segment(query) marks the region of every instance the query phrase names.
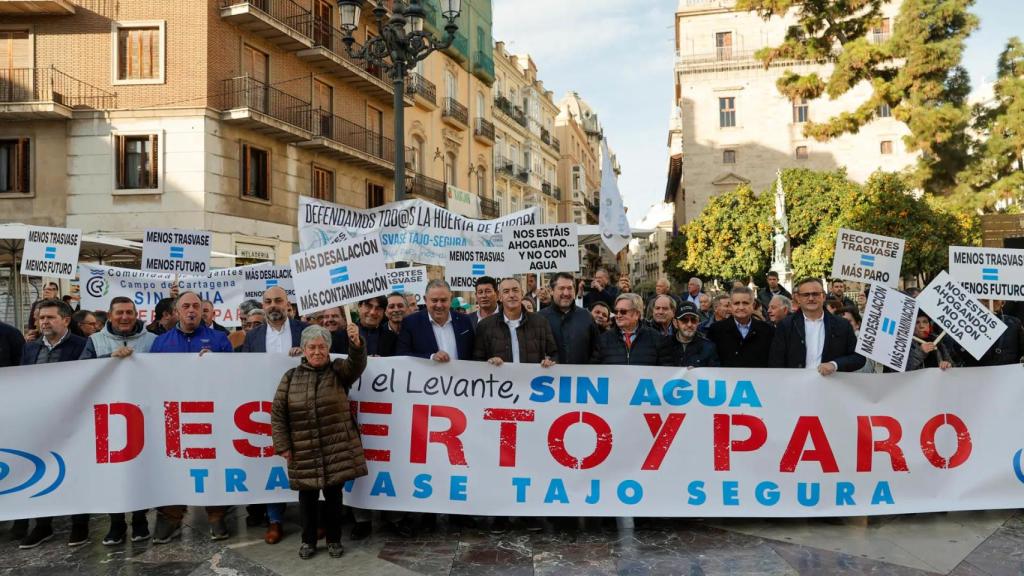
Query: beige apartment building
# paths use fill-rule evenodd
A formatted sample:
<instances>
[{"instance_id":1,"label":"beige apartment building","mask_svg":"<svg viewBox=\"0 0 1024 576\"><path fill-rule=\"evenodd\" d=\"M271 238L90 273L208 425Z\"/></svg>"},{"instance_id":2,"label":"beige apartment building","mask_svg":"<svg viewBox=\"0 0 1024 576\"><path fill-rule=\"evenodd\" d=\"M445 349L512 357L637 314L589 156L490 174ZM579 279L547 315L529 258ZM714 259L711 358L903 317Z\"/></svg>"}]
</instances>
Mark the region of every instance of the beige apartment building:
<instances>
[{"instance_id":1,"label":"beige apartment building","mask_svg":"<svg viewBox=\"0 0 1024 576\"><path fill-rule=\"evenodd\" d=\"M393 89L382 69L348 57L338 25L337 3L332 0L215 0L190 2L83 0L0 1L0 220L70 227L138 240L147 227L201 228L213 232L214 250L239 255L239 264L266 260L285 264L297 241L295 225L298 195L306 195L357 207L375 207L393 199L394 156ZM490 147L469 136L469 117L450 136L441 120L409 135L423 135L420 156L410 155L414 167L405 174L411 193L445 204L441 170L422 162L422 151L436 147L452 161L453 184L465 183L471 166L489 181ZM487 85L459 73L458 89L443 95L462 104L481 101L469 95ZM469 58L470 44L460 28L460 39L450 51L461 56L457 70L465 73L478 59ZM424 81L442 77L449 56L437 54L425 63ZM465 10L459 26L483 24L479 7ZM366 9L357 36L357 49L372 26ZM416 87L405 95L406 106L419 108ZM486 1L485 43L490 44L489 5ZM428 25L436 27L439 17L431 12Z\"/></svg>"},{"instance_id":2,"label":"beige apartment building","mask_svg":"<svg viewBox=\"0 0 1024 576\"><path fill-rule=\"evenodd\" d=\"M495 196L502 214L532 207L538 207L541 223L560 223L560 206L563 198L558 176L561 145L555 134L555 121L558 111L550 91L539 78L536 64L528 54L516 55L508 52L504 42L495 42L493 51L496 75L494 87L495 133L494 161L495 171Z\"/></svg>"},{"instance_id":3,"label":"beige apartment building","mask_svg":"<svg viewBox=\"0 0 1024 576\"><path fill-rule=\"evenodd\" d=\"M746 183L759 192L771 185L779 168L800 167L824 171L845 166L851 179L862 182L875 170L897 171L916 161L916 155L906 151L902 139L910 130L894 118L886 106L877 111L876 119L859 131L823 143L802 135L806 121L824 121L844 111L854 110L872 91L865 82L834 101L825 96L811 101L792 102L777 91L776 80L786 72L830 74L833 65L810 62L777 62L767 69L753 57L757 49L780 44L796 19L793 13L765 20L753 13L734 10L735 0L679 0L676 16L675 106L669 129L670 164L665 202L675 202L675 221L678 226L697 217L710 198ZM884 7L885 19L868 36L876 42L887 40L900 2L894 1Z\"/></svg>"}]
</instances>

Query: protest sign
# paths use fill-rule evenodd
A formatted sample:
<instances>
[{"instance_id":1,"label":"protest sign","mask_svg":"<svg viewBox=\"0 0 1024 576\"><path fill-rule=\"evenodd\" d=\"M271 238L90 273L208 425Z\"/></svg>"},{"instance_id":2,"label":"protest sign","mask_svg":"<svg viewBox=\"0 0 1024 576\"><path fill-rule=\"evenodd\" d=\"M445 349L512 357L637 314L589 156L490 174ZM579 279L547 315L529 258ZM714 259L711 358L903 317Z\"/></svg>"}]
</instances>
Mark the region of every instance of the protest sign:
<instances>
[{"instance_id":1,"label":"protest sign","mask_svg":"<svg viewBox=\"0 0 1024 576\"><path fill-rule=\"evenodd\" d=\"M81 308L88 310L108 310L111 299L118 296L128 297L135 303L140 319L146 323L153 322L156 305L160 300L170 297L173 284L177 280L179 292L194 291L201 299L210 301L214 304L215 321L229 327L239 326L238 309L242 301L244 277L237 269L216 270L214 274L203 276L178 276L168 273L159 273L89 264L79 264Z\"/></svg>"},{"instance_id":2,"label":"protest sign","mask_svg":"<svg viewBox=\"0 0 1024 576\"><path fill-rule=\"evenodd\" d=\"M917 296L919 308L929 315L935 323L969 352L975 359L980 359L985 353L998 339L1007 327L1000 319L989 311L958 282L944 270Z\"/></svg>"},{"instance_id":3,"label":"protest sign","mask_svg":"<svg viewBox=\"0 0 1024 576\"><path fill-rule=\"evenodd\" d=\"M507 274L516 274L536 272L578 272L580 265L577 229L575 224L550 224L534 226L506 228L503 235L506 251L506 265L504 269Z\"/></svg>"},{"instance_id":4,"label":"protest sign","mask_svg":"<svg viewBox=\"0 0 1024 576\"><path fill-rule=\"evenodd\" d=\"M374 296L385 295L390 291L380 235L372 232L350 240L291 255L292 276L299 312L304 315L355 302Z\"/></svg>"},{"instance_id":5,"label":"protest sign","mask_svg":"<svg viewBox=\"0 0 1024 576\"><path fill-rule=\"evenodd\" d=\"M949 246L949 273L970 293L979 298L1018 301L1024 301L1024 250L1018 249L978 248L971 247Z\"/></svg>"},{"instance_id":6,"label":"protest sign","mask_svg":"<svg viewBox=\"0 0 1024 576\"><path fill-rule=\"evenodd\" d=\"M261 301L263 294L266 290L276 286L285 290L289 301L295 302L295 292L292 277L292 268L287 265L268 265L244 270L245 282L244 286L243 300L253 299Z\"/></svg>"},{"instance_id":7,"label":"protest sign","mask_svg":"<svg viewBox=\"0 0 1024 576\"><path fill-rule=\"evenodd\" d=\"M883 236L841 228L838 232L832 271L832 277L871 284L888 286L898 289L905 243L903 239Z\"/></svg>"},{"instance_id":8,"label":"protest sign","mask_svg":"<svg viewBox=\"0 0 1024 576\"><path fill-rule=\"evenodd\" d=\"M863 320L857 340L856 352L900 372L906 371L916 320L918 305L914 299L896 290L877 284L871 287L863 315Z\"/></svg>"},{"instance_id":9,"label":"protest sign","mask_svg":"<svg viewBox=\"0 0 1024 576\"><path fill-rule=\"evenodd\" d=\"M144 236L142 260L142 269L146 271L182 274L202 275L208 273L212 241L211 232L173 229L147 229Z\"/></svg>"},{"instance_id":10,"label":"protest sign","mask_svg":"<svg viewBox=\"0 0 1024 576\"><path fill-rule=\"evenodd\" d=\"M306 251L373 231L381 233L385 261L390 262L406 261L434 265L445 265L451 248L488 247L498 248L502 246L501 234L505 227L515 225L531 225L537 223L537 208L533 207L494 220L480 220L472 219L419 199L401 201L366 210L358 209L300 196L299 201L299 231L300 249Z\"/></svg>"},{"instance_id":11,"label":"protest sign","mask_svg":"<svg viewBox=\"0 0 1024 576\"><path fill-rule=\"evenodd\" d=\"M507 364L501 367L466 360L441 363L411 357L371 358L349 393L365 451L368 474L346 485L345 503L359 508L488 516L773 517L855 516L1024 507L1020 406L1024 405L1019 366L914 371L903 374L834 374L826 384L814 370L696 369L657 367ZM0 520L152 508L168 504L233 505L294 501L285 460L273 452L269 407L283 374L300 361L282 354L135 354L131 358L0 368L0 422L4 422ZM60 383L60 394L40 394L40 382Z\"/></svg>"},{"instance_id":12,"label":"protest sign","mask_svg":"<svg viewBox=\"0 0 1024 576\"><path fill-rule=\"evenodd\" d=\"M28 226L22 254L22 260L20 272L23 276L30 276L75 279L82 236L80 229L72 229Z\"/></svg>"},{"instance_id":13,"label":"protest sign","mask_svg":"<svg viewBox=\"0 0 1024 576\"><path fill-rule=\"evenodd\" d=\"M456 249L450 250L447 263L445 267L446 279L453 291L474 291L476 280L483 276L490 276L496 278L501 278L508 275L505 269L506 252L502 249L473 248L475 249Z\"/></svg>"},{"instance_id":14,"label":"protest sign","mask_svg":"<svg viewBox=\"0 0 1024 576\"><path fill-rule=\"evenodd\" d=\"M470 218L480 218L480 197L466 190L448 184L446 187L447 193L447 207L452 211Z\"/></svg>"},{"instance_id":15,"label":"protest sign","mask_svg":"<svg viewBox=\"0 0 1024 576\"><path fill-rule=\"evenodd\" d=\"M426 267L411 267L391 269L387 270L387 276L390 287L390 291L405 294L412 294L416 296L417 303L422 303L429 279L427 273Z\"/></svg>"}]
</instances>

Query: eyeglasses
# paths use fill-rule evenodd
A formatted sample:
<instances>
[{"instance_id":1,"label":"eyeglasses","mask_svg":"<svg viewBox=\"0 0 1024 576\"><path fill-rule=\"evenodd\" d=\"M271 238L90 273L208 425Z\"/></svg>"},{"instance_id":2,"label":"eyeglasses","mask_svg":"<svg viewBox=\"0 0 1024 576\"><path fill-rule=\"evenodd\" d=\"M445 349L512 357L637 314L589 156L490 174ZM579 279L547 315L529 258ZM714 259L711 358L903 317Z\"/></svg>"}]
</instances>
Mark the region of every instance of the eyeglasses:
<instances>
[{"instance_id":1,"label":"eyeglasses","mask_svg":"<svg viewBox=\"0 0 1024 576\"><path fill-rule=\"evenodd\" d=\"M630 309L617 309L613 312L617 315L625 315L634 312L634 310Z\"/></svg>"},{"instance_id":2,"label":"eyeglasses","mask_svg":"<svg viewBox=\"0 0 1024 576\"><path fill-rule=\"evenodd\" d=\"M689 315L682 318L677 318L677 322L678 321L683 324L699 324L699 318L694 317Z\"/></svg>"},{"instance_id":3,"label":"eyeglasses","mask_svg":"<svg viewBox=\"0 0 1024 576\"><path fill-rule=\"evenodd\" d=\"M819 298L824 296L824 292L818 291L816 292L798 292L797 295L801 297L808 298Z\"/></svg>"}]
</instances>

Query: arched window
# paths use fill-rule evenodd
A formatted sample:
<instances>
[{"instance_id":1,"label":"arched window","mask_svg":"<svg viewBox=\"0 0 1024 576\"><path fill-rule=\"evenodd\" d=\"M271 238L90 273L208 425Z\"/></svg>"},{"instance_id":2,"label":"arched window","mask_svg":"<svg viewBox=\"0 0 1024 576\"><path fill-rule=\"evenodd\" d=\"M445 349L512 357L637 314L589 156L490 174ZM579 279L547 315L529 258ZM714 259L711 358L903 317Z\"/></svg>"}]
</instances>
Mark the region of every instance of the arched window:
<instances>
[{"instance_id":1,"label":"arched window","mask_svg":"<svg viewBox=\"0 0 1024 576\"><path fill-rule=\"evenodd\" d=\"M477 192L480 197L483 198L487 197L487 182L486 175L487 177L486 169L483 165L479 165L476 171L477 187Z\"/></svg>"},{"instance_id":2,"label":"arched window","mask_svg":"<svg viewBox=\"0 0 1024 576\"><path fill-rule=\"evenodd\" d=\"M446 183L454 186L458 186L457 172L456 168L457 162L457 155L453 152L447 152L445 159L445 179Z\"/></svg>"},{"instance_id":3,"label":"arched window","mask_svg":"<svg viewBox=\"0 0 1024 576\"><path fill-rule=\"evenodd\" d=\"M414 135L412 139L413 141L412 148L413 146L412 156L411 160L414 172L422 174L425 170L426 164L424 156L425 146L425 141L418 135Z\"/></svg>"}]
</instances>

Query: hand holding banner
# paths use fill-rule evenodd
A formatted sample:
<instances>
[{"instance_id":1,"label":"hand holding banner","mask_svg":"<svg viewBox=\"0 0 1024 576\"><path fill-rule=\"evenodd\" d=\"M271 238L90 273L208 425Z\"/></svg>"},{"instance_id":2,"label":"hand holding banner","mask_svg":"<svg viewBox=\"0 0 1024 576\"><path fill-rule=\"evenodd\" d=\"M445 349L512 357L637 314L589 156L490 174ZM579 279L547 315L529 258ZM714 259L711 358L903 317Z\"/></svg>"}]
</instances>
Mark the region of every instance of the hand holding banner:
<instances>
[{"instance_id":1,"label":"hand holding banner","mask_svg":"<svg viewBox=\"0 0 1024 576\"><path fill-rule=\"evenodd\" d=\"M387 294L390 290L380 234L372 233L359 236L351 240L330 245L317 249L291 255L292 275L299 311L304 315L355 302L375 296Z\"/></svg>"}]
</instances>

